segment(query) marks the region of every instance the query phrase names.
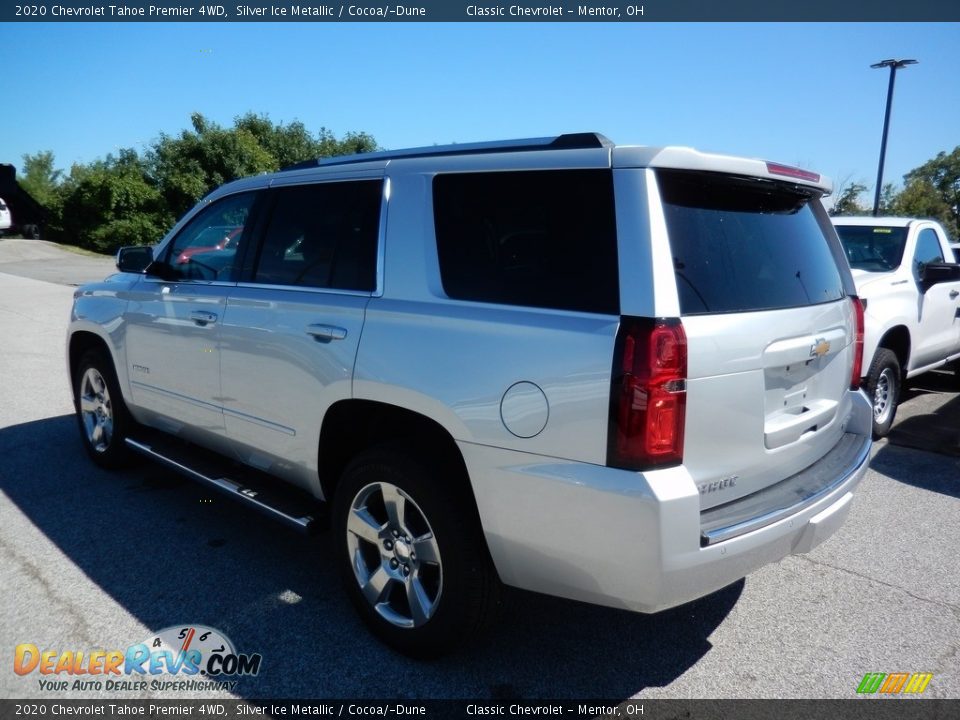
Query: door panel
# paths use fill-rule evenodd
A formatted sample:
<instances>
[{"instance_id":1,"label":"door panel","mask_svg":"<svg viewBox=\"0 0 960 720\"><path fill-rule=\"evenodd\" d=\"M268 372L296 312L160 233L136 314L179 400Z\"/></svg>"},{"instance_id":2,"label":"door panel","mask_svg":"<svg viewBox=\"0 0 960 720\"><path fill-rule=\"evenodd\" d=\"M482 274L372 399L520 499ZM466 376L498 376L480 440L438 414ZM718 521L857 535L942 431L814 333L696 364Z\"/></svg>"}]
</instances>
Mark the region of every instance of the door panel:
<instances>
[{"instance_id":1,"label":"door panel","mask_svg":"<svg viewBox=\"0 0 960 720\"><path fill-rule=\"evenodd\" d=\"M310 490L316 489L319 434L324 414L334 402L351 397L353 369L367 304L376 287L376 269L380 219L385 201L382 178L289 185L269 190L255 252L248 256L242 283L230 292L221 331L221 381L226 432L244 462L293 481Z\"/></svg>"},{"instance_id":2,"label":"door panel","mask_svg":"<svg viewBox=\"0 0 960 720\"><path fill-rule=\"evenodd\" d=\"M201 207L165 247L147 276L135 288L128 311L127 358L134 405L162 416L166 429L183 433L194 439L206 432L222 436L224 431L220 394L219 333L224 314L227 292L234 286L244 248L252 235L252 212L261 192L245 192L227 196Z\"/></svg>"},{"instance_id":3,"label":"door panel","mask_svg":"<svg viewBox=\"0 0 960 720\"><path fill-rule=\"evenodd\" d=\"M957 317L960 283L954 282L938 283L930 288L924 293L919 294L918 307L918 321L919 325L918 342L913 354L915 367L921 367L941 360L955 352L960 340L960 321Z\"/></svg>"},{"instance_id":4,"label":"door panel","mask_svg":"<svg viewBox=\"0 0 960 720\"><path fill-rule=\"evenodd\" d=\"M220 403L219 331L224 312L227 286L219 284L191 283L169 283L146 278L132 294L127 314L127 362L133 400L135 405L162 415L176 424L221 434L224 428Z\"/></svg>"},{"instance_id":5,"label":"door panel","mask_svg":"<svg viewBox=\"0 0 960 720\"><path fill-rule=\"evenodd\" d=\"M944 263L944 247L933 228L926 227L919 230L912 261L913 279L917 283L918 297L917 321L919 326L912 355L915 368L935 363L954 353L960 338L960 322L956 317L960 287L958 282L939 283L925 290L921 281L923 268L927 263Z\"/></svg>"},{"instance_id":6,"label":"door panel","mask_svg":"<svg viewBox=\"0 0 960 720\"><path fill-rule=\"evenodd\" d=\"M235 288L228 301L221 335L223 406L227 436L243 445L242 461L304 484L316 474L319 431L325 411L336 401L351 397L352 372L368 297L302 290L253 287Z\"/></svg>"}]
</instances>

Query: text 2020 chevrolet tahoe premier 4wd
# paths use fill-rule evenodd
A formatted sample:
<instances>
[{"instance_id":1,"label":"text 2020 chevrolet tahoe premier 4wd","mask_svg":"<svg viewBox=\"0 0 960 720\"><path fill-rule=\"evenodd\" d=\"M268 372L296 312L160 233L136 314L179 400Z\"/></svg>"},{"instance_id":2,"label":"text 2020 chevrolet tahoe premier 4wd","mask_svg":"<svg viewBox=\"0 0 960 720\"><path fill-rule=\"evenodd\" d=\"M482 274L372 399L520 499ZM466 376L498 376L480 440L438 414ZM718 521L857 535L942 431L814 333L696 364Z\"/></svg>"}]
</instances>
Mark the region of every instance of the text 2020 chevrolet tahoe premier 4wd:
<instances>
[{"instance_id":1,"label":"text 2020 chevrolet tahoe premier 4wd","mask_svg":"<svg viewBox=\"0 0 960 720\"><path fill-rule=\"evenodd\" d=\"M866 471L871 441L871 405L859 389L863 315L839 243L819 199L829 188L814 174L775 164L674 148L614 146L600 135L582 134L548 139L432 148L335 158L231 183L215 191L179 222L156 248L121 249L118 276L76 291L67 354L82 437L93 460L114 467L129 450L140 451L302 527L312 518L272 495L282 480L327 506L346 589L361 616L381 639L410 654L436 655L484 625L501 583L614 607L651 613L708 594L787 554L808 551L838 528L849 510L852 490ZM241 236L229 248L185 254L196 242L207 248L210 227ZM197 446L251 470L257 485L218 467Z\"/></svg>"}]
</instances>

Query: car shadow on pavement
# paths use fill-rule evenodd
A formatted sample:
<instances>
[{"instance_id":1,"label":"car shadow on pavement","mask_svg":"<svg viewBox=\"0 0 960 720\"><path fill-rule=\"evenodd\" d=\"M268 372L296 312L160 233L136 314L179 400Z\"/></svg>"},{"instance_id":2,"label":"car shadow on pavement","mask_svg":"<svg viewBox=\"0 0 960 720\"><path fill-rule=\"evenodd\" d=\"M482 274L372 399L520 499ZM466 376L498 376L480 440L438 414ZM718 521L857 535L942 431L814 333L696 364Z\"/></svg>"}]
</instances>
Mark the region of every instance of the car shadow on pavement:
<instances>
[{"instance_id":1,"label":"car shadow on pavement","mask_svg":"<svg viewBox=\"0 0 960 720\"><path fill-rule=\"evenodd\" d=\"M504 613L487 638L443 660L426 663L409 660L377 643L354 615L329 558L329 533L310 539L159 467L146 462L115 474L97 469L83 453L73 417L68 415L0 429L0 457L4 458L0 490L93 583L153 632L177 624L205 624L222 630L241 651L264 656L260 675L240 679L234 694L249 698L385 698L412 699L459 698L493 699L584 698L625 699L646 688L669 685L711 650L710 635L736 605L744 586L743 580L698 601L651 616L600 607L509 589ZM111 637L100 640L107 647L125 647L144 638Z\"/></svg>"},{"instance_id":2,"label":"car shadow on pavement","mask_svg":"<svg viewBox=\"0 0 960 720\"><path fill-rule=\"evenodd\" d=\"M946 369L937 369L907 380L902 388L897 405L901 408L915 398L933 394L954 394L960 389L955 371Z\"/></svg>"},{"instance_id":3,"label":"car shadow on pavement","mask_svg":"<svg viewBox=\"0 0 960 720\"><path fill-rule=\"evenodd\" d=\"M900 396L898 418L888 436L892 444L953 456L960 456L960 397L957 393L957 376L951 371L936 370L912 379L905 386ZM953 398L935 406L934 412L917 413L910 402L932 394Z\"/></svg>"},{"instance_id":4,"label":"car shadow on pavement","mask_svg":"<svg viewBox=\"0 0 960 720\"><path fill-rule=\"evenodd\" d=\"M887 441L874 455L871 461L871 468L898 481L923 489L960 498L960 472L943 474L943 460L934 456L917 453L911 458L909 474L903 472L904 462L896 457L899 448L907 448L960 458L960 395L940 406L932 413L911 416L897 421L888 437ZM955 464L960 471L960 460L954 460Z\"/></svg>"}]
</instances>

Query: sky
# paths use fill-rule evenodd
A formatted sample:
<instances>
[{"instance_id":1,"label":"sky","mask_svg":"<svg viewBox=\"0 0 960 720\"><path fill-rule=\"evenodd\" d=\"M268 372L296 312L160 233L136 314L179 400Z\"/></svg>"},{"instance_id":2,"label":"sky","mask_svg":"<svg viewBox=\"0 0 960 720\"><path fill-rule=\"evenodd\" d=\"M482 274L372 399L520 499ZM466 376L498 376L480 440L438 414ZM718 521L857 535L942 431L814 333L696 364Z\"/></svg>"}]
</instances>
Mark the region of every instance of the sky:
<instances>
[{"instance_id":1,"label":"sky","mask_svg":"<svg viewBox=\"0 0 960 720\"><path fill-rule=\"evenodd\" d=\"M841 182L862 181L872 190L875 183L889 72L868 67L885 58L916 58L920 64L898 71L884 179L900 185L903 174L960 143L960 23L677 23L394 23L63 23L0 23L0 160L21 167L23 154L51 150L60 169L102 158L126 146L142 151L162 133L175 134L188 127L195 111L225 126L247 111L267 115L275 123L303 122L313 132L324 126L339 136L349 131L367 131L385 148L555 135L566 132L598 131L620 144L693 146L701 150L768 159L812 169Z\"/></svg>"}]
</instances>

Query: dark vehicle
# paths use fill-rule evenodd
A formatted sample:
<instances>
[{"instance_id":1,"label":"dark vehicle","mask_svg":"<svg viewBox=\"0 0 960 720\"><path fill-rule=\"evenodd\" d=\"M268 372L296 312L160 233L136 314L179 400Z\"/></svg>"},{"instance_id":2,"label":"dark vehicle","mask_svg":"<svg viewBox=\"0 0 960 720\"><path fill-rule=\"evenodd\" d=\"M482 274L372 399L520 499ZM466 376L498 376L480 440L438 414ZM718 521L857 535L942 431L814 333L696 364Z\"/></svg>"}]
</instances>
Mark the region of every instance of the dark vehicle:
<instances>
[{"instance_id":1,"label":"dark vehicle","mask_svg":"<svg viewBox=\"0 0 960 720\"><path fill-rule=\"evenodd\" d=\"M47 213L45 208L41 205L20 186L16 179L16 171L14 166L10 164L0 164L0 197L5 208L4 216L9 218L9 224L5 222L0 223L0 236L19 233L24 237L30 239L40 239L42 227L46 223Z\"/></svg>"}]
</instances>

